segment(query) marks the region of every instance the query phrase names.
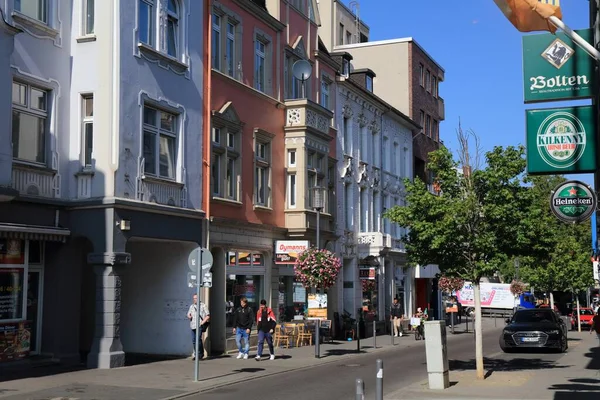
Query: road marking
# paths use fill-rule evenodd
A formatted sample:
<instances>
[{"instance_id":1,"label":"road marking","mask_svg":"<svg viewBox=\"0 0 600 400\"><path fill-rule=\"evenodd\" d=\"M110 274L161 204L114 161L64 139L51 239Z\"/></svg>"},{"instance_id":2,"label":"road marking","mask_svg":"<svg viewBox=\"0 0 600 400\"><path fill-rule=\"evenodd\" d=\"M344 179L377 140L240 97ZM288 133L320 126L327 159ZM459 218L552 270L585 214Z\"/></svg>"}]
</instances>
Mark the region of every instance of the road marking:
<instances>
[{"instance_id":1,"label":"road marking","mask_svg":"<svg viewBox=\"0 0 600 400\"><path fill-rule=\"evenodd\" d=\"M80 398L64 397L57 397L50 399L51 400L80 400Z\"/></svg>"}]
</instances>

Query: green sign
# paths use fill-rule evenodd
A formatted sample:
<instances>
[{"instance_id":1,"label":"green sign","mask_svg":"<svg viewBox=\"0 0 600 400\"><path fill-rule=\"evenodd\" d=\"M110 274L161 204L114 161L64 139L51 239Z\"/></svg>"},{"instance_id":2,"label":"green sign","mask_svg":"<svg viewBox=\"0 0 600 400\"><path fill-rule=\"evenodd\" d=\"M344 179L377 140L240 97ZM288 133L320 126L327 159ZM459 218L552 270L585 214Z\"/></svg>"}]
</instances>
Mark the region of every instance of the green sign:
<instances>
[{"instance_id":1,"label":"green sign","mask_svg":"<svg viewBox=\"0 0 600 400\"><path fill-rule=\"evenodd\" d=\"M596 124L592 106L573 107L531 110L526 110L527 150L527 170L529 174L550 174L583 173L596 172L596 142L595 138Z\"/></svg>"},{"instance_id":2,"label":"green sign","mask_svg":"<svg viewBox=\"0 0 600 400\"><path fill-rule=\"evenodd\" d=\"M597 203L597 199L596 195L590 186L580 181L567 181L560 184L552 191L551 198L551 210L562 222L575 223L583 222L590 218L593 213L596 209Z\"/></svg>"},{"instance_id":3,"label":"green sign","mask_svg":"<svg viewBox=\"0 0 600 400\"><path fill-rule=\"evenodd\" d=\"M523 37L524 102L529 103L569 99L588 98L593 97L594 69L594 63L592 58L563 33L543 34L527 35ZM581 37L589 43L593 43L593 35L591 29L576 30Z\"/></svg>"}]
</instances>

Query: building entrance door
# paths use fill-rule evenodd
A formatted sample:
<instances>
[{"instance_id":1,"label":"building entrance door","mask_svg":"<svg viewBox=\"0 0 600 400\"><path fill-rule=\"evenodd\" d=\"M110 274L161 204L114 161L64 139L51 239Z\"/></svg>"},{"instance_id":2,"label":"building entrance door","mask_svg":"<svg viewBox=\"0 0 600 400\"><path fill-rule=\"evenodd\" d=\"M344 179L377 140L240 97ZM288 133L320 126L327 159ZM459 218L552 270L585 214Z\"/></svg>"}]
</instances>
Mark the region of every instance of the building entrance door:
<instances>
[{"instance_id":1,"label":"building entrance door","mask_svg":"<svg viewBox=\"0 0 600 400\"><path fill-rule=\"evenodd\" d=\"M31 322L31 333L30 354L39 354L40 350L41 338L43 285L43 269L30 266L28 274L27 312L26 318Z\"/></svg>"}]
</instances>

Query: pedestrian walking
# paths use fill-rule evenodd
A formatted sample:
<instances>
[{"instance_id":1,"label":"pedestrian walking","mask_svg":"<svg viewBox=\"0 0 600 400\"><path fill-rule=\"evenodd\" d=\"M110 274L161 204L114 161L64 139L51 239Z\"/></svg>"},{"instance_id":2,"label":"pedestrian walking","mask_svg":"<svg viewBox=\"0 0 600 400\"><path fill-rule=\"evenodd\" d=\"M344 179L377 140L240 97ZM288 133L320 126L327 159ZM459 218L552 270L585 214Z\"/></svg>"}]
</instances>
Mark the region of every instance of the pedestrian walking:
<instances>
[{"instance_id":1,"label":"pedestrian walking","mask_svg":"<svg viewBox=\"0 0 600 400\"><path fill-rule=\"evenodd\" d=\"M235 338L239 353L236 359L248 359L249 347L250 347L249 340L252 327L254 323L254 314L252 308L248 306L248 302L246 297L241 297L240 301L241 305L234 313L233 333L237 336ZM242 346L242 339L245 341L243 348Z\"/></svg>"},{"instance_id":2,"label":"pedestrian walking","mask_svg":"<svg viewBox=\"0 0 600 400\"><path fill-rule=\"evenodd\" d=\"M260 303L260 307L257 313L258 348L256 358L255 356L256 361L261 361L265 338L267 341L270 355L269 359L274 360L275 358L272 335L276 326L276 318L271 308L267 307L267 303L265 299L262 299Z\"/></svg>"},{"instance_id":3,"label":"pedestrian walking","mask_svg":"<svg viewBox=\"0 0 600 400\"><path fill-rule=\"evenodd\" d=\"M394 336L396 337L400 336L401 338L403 335L403 330L402 326L403 318L403 312L401 304L399 302L398 298L394 298L393 303L391 306L391 318Z\"/></svg>"},{"instance_id":4,"label":"pedestrian walking","mask_svg":"<svg viewBox=\"0 0 600 400\"><path fill-rule=\"evenodd\" d=\"M192 344L193 346L192 359L195 359L196 355L195 351L196 349L196 329L201 329L198 333L199 339L199 354L198 356L200 360L204 358L204 350L202 338L202 334L208 327L210 319L210 314L206 305L201 302L198 305L198 298L195 293L193 296L193 304L189 308L187 316L190 321L190 325L192 336ZM200 321L197 320L198 311L199 311Z\"/></svg>"},{"instance_id":5,"label":"pedestrian walking","mask_svg":"<svg viewBox=\"0 0 600 400\"><path fill-rule=\"evenodd\" d=\"M599 341L600 343L600 310L599 310L593 318L592 323L590 330L590 334L595 331L595 332L597 335Z\"/></svg>"}]
</instances>

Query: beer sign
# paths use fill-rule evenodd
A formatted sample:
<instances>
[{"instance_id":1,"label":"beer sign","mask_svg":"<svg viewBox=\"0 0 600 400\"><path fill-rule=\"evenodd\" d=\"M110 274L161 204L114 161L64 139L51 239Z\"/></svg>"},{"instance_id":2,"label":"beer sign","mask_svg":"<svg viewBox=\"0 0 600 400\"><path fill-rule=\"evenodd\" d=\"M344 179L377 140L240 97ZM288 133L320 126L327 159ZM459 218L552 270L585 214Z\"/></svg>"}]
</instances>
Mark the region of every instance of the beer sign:
<instances>
[{"instance_id":1,"label":"beer sign","mask_svg":"<svg viewBox=\"0 0 600 400\"><path fill-rule=\"evenodd\" d=\"M552 191L551 198L551 209L555 216L564 222L571 223L579 223L588 220L596 209L597 203L596 195L590 186L580 181L565 181L559 185Z\"/></svg>"}]
</instances>

